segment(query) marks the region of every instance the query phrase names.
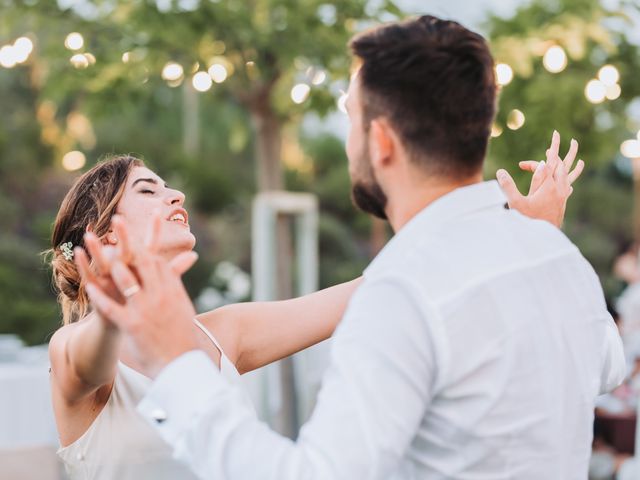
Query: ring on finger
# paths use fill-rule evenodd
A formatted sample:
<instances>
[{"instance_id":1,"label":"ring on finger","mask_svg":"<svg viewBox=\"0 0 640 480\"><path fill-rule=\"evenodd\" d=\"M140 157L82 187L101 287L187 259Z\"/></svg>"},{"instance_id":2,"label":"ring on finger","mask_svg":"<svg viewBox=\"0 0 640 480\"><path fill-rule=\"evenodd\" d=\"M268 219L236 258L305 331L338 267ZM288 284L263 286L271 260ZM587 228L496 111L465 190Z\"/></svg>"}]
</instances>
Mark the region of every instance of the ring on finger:
<instances>
[{"instance_id":1,"label":"ring on finger","mask_svg":"<svg viewBox=\"0 0 640 480\"><path fill-rule=\"evenodd\" d=\"M139 284L134 284L122 292L124 297L128 299L135 295L137 293L141 290L141 288Z\"/></svg>"}]
</instances>

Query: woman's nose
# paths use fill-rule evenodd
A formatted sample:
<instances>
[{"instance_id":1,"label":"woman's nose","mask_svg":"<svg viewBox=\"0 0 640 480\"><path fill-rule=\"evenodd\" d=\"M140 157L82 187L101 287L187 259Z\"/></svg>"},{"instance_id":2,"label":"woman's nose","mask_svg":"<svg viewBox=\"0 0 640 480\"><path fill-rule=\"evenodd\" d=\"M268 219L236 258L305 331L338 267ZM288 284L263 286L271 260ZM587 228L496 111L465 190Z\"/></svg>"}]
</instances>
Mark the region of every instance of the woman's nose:
<instances>
[{"instance_id":1,"label":"woman's nose","mask_svg":"<svg viewBox=\"0 0 640 480\"><path fill-rule=\"evenodd\" d=\"M178 190L171 190L167 197L169 204L173 205L177 204L178 205L183 205L185 200L185 194Z\"/></svg>"}]
</instances>

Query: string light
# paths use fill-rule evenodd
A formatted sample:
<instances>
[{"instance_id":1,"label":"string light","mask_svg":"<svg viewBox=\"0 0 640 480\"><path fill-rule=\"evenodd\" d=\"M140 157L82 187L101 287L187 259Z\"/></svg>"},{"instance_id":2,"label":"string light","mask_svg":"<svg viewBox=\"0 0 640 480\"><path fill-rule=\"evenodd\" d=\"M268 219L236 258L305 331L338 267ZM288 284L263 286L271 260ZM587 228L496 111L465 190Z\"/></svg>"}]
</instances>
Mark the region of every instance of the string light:
<instances>
[{"instance_id":1,"label":"string light","mask_svg":"<svg viewBox=\"0 0 640 480\"><path fill-rule=\"evenodd\" d=\"M64 169L69 171L73 171L81 169L86 163L86 157L82 152L78 151L70 151L63 156L62 163Z\"/></svg>"},{"instance_id":2,"label":"string light","mask_svg":"<svg viewBox=\"0 0 640 480\"><path fill-rule=\"evenodd\" d=\"M626 157L633 159L640 158L640 140L635 140L627 140L622 143L620 149L622 154Z\"/></svg>"},{"instance_id":3,"label":"string light","mask_svg":"<svg viewBox=\"0 0 640 480\"><path fill-rule=\"evenodd\" d=\"M174 82L179 80L183 78L184 74L184 70L182 66L174 62L168 62L163 68L161 76L166 81L170 82Z\"/></svg>"},{"instance_id":4,"label":"string light","mask_svg":"<svg viewBox=\"0 0 640 480\"><path fill-rule=\"evenodd\" d=\"M495 71L498 85L503 86L507 85L512 81L513 77L513 70L508 64L504 63L498 63L495 68Z\"/></svg>"},{"instance_id":5,"label":"string light","mask_svg":"<svg viewBox=\"0 0 640 480\"><path fill-rule=\"evenodd\" d=\"M347 114L346 103L348 97L347 93L344 92L343 91L338 99L337 104L338 108L341 112Z\"/></svg>"},{"instance_id":6,"label":"string light","mask_svg":"<svg viewBox=\"0 0 640 480\"><path fill-rule=\"evenodd\" d=\"M21 63L25 62L33 51L33 42L29 38L25 37L19 37L14 43L13 48L15 56L16 63Z\"/></svg>"},{"instance_id":7,"label":"string light","mask_svg":"<svg viewBox=\"0 0 640 480\"><path fill-rule=\"evenodd\" d=\"M621 93L621 88L619 84L615 84L610 86L606 86L606 91L605 95L608 100L615 100L620 97Z\"/></svg>"},{"instance_id":8,"label":"string light","mask_svg":"<svg viewBox=\"0 0 640 480\"><path fill-rule=\"evenodd\" d=\"M89 59L83 54L76 54L71 57L70 62L76 69L86 69L89 65Z\"/></svg>"},{"instance_id":9,"label":"string light","mask_svg":"<svg viewBox=\"0 0 640 480\"><path fill-rule=\"evenodd\" d=\"M591 103L596 104L601 103L605 100L606 96L606 86L599 80L593 79L586 84L585 91L585 96Z\"/></svg>"},{"instance_id":10,"label":"string light","mask_svg":"<svg viewBox=\"0 0 640 480\"><path fill-rule=\"evenodd\" d=\"M549 48L545 53L543 57L543 64L546 70L552 73L558 73L562 71L566 68L568 60L567 61L567 56L563 48L557 45L556 45Z\"/></svg>"},{"instance_id":11,"label":"string light","mask_svg":"<svg viewBox=\"0 0 640 480\"><path fill-rule=\"evenodd\" d=\"M213 81L210 75L206 72L197 72L193 77L192 82L193 86L197 91L202 92L206 92L212 87Z\"/></svg>"},{"instance_id":12,"label":"string light","mask_svg":"<svg viewBox=\"0 0 640 480\"><path fill-rule=\"evenodd\" d=\"M312 84L316 86L318 86L324 83L327 77L327 73L322 70L318 70L313 76L311 80Z\"/></svg>"},{"instance_id":13,"label":"string light","mask_svg":"<svg viewBox=\"0 0 640 480\"><path fill-rule=\"evenodd\" d=\"M12 45L4 45L0 50L0 65L5 68L12 68L18 63L17 61L15 49Z\"/></svg>"},{"instance_id":14,"label":"string light","mask_svg":"<svg viewBox=\"0 0 640 480\"><path fill-rule=\"evenodd\" d=\"M509 114L507 120L507 127L512 130L517 130L521 128L524 124L526 119L524 113L517 109L513 109Z\"/></svg>"},{"instance_id":15,"label":"string light","mask_svg":"<svg viewBox=\"0 0 640 480\"><path fill-rule=\"evenodd\" d=\"M496 138L500 136L503 132L503 129L498 125L497 124L493 124L491 130L491 137Z\"/></svg>"},{"instance_id":16,"label":"string light","mask_svg":"<svg viewBox=\"0 0 640 480\"><path fill-rule=\"evenodd\" d=\"M615 66L611 65L605 65L599 70L598 74L598 78L605 86L610 87L616 85L619 80L620 76L619 72Z\"/></svg>"},{"instance_id":17,"label":"string light","mask_svg":"<svg viewBox=\"0 0 640 480\"><path fill-rule=\"evenodd\" d=\"M81 34L76 32L71 32L73 33L68 34L65 40L65 47L70 50L75 51L82 49L84 45L84 39Z\"/></svg>"},{"instance_id":18,"label":"string light","mask_svg":"<svg viewBox=\"0 0 640 480\"><path fill-rule=\"evenodd\" d=\"M310 87L306 84L301 83L294 86L291 91L291 97L294 103L298 104L302 104L308 97L310 93Z\"/></svg>"},{"instance_id":19,"label":"string light","mask_svg":"<svg viewBox=\"0 0 640 480\"><path fill-rule=\"evenodd\" d=\"M215 63L209 68L208 72L213 81L217 83L222 83L226 80L228 76L228 72L225 66L221 64Z\"/></svg>"}]
</instances>

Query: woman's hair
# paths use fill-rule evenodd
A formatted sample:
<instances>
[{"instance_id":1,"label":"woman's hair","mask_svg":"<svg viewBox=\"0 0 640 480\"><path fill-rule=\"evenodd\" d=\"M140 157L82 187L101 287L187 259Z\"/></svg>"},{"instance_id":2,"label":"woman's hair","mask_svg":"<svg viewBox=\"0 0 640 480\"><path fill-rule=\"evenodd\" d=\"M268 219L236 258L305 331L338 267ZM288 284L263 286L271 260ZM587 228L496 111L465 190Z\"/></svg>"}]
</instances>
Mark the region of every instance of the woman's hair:
<instances>
[{"instance_id":1,"label":"woman's hair","mask_svg":"<svg viewBox=\"0 0 640 480\"><path fill-rule=\"evenodd\" d=\"M88 228L100 238L109 232L112 217L123 194L127 179L133 167L144 166L142 160L129 155L117 155L102 161L81 176L73 185L63 200L54 223L51 241L51 248L48 252L51 263L54 285L58 293L58 300L61 306L64 324L73 323L84 317L89 312L89 301L76 266L67 248L68 242L72 244L71 249L84 244L83 237Z\"/></svg>"}]
</instances>

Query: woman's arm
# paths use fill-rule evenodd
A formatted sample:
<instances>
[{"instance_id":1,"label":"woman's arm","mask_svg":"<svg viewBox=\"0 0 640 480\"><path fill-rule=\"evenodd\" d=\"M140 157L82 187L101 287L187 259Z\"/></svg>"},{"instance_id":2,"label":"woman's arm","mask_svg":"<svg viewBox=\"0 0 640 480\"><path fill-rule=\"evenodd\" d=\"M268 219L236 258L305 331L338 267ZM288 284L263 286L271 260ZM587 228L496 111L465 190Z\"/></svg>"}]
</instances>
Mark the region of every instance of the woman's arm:
<instances>
[{"instance_id":1,"label":"woman's arm","mask_svg":"<svg viewBox=\"0 0 640 480\"><path fill-rule=\"evenodd\" d=\"M351 296L362 281L361 277L351 281L341 284L298 298L281 301L240 303L225 306L198 316L199 320L210 329L222 345L228 358L233 362L240 373L246 373L304 349L330 337L341 319Z\"/></svg>"},{"instance_id":2,"label":"woman's arm","mask_svg":"<svg viewBox=\"0 0 640 480\"><path fill-rule=\"evenodd\" d=\"M66 402L71 404L82 400L102 386L111 384L115 377L121 340L121 335L118 329L111 323L103 320L99 315L93 313L78 323L68 325L58 330L51 339L49 346L49 352L52 370L52 380Z\"/></svg>"}]
</instances>

